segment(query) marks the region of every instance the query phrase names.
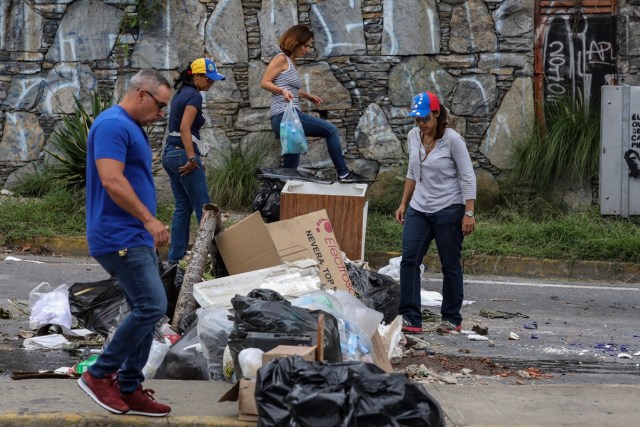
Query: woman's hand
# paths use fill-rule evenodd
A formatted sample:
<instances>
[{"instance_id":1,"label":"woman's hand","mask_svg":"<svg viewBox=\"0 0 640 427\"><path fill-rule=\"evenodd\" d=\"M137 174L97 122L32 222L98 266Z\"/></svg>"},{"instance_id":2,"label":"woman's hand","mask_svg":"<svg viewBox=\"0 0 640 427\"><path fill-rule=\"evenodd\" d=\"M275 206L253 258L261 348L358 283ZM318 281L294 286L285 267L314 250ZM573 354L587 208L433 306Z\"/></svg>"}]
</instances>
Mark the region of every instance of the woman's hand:
<instances>
[{"instance_id":1,"label":"woman's hand","mask_svg":"<svg viewBox=\"0 0 640 427\"><path fill-rule=\"evenodd\" d=\"M476 223L475 217L470 217L466 215L464 215L462 223L462 227L463 235L466 236L470 235L474 230L475 228L475 221Z\"/></svg>"},{"instance_id":2,"label":"woman's hand","mask_svg":"<svg viewBox=\"0 0 640 427\"><path fill-rule=\"evenodd\" d=\"M193 161L193 162L188 161L184 166L180 167L179 168L178 170L181 176L186 176L188 175L196 169L199 168L197 161Z\"/></svg>"},{"instance_id":3,"label":"woman's hand","mask_svg":"<svg viewBox=\"0 0 640 427\"><path fill-rule=\"evenodd\" d=\"M398 223L403 224L406 210L406 206L402 205L400 205L400 206L395 213L395 219Z\"/></svg>"},{"instance_id":4,"label":"woman's hand","mask_svg":"<svg viewBox=\"0 0 640 427\"><path fill-rule=\"evenodd\" d=\"M282 95L285 100L285 101L290 102L294 100L294 96L293 95L289 90L285 89L282 90Z\"/></svg>"},{"instance_id":5,"label":"woman's hand","mask_svg":"<svg viewBox=\"0 0 640 427\"><path fill-rule=\"evenodd\" d=\"M311 94L307 94L307 99L316 105L319 105L323 103L323 100L318 96Z\"/></svg>"}]
</instances>

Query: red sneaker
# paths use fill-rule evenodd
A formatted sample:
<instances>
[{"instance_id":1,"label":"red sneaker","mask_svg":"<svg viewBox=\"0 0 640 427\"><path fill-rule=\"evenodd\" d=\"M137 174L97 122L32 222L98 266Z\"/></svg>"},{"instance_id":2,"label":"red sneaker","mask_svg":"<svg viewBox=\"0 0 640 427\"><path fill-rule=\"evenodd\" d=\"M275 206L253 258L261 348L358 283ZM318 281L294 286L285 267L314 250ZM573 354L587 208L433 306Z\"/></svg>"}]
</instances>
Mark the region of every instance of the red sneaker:
<instances>
[{"instance_id":1,"label":"red sneaker","mask_svg":"<svg viewBox=\"0 0 640 427\"><path fill-rule=\"evenodd\" d=\"M452 332L458 332L458 334L461 330L462 326L461 324L457 325L455 325L452 323L448 321L443 321L437 326L436 331L437 333L444 334Z\"/></svg>"},{"instance_id":2,"label":"red sneaker","mask_svg":"<svg viewBox=\"0 0 640 427\"><path fill-rule=\"evenodd\" d=\"M118 414L123 414L128 412L130 408L123 400L120 395L120 391L117 384L116 374L111 374L103 379L95 378L86 370L77 381L80 388L84 391L98 404L110 412Z\"/></svg>"},{"instance_id":3,"label":"red sneaker","mask_svg":"<svg viewBox=\"0 0 640 427\"><path fill-rule=\"evenodd\" d=\"M403 318L402 332L407 333L414 334L421 333L422 331L422 327L413 325L407 320Z\"/></svg>"},{"instance_id":4,"label":"red sneaker","mask_svg":"<svg viewBox=\"0 0 640 427\"><path fill-rule=\"evenodd\" d=\"M153 397L154 391L150 389L144 389L140 386L137 390L130 394L121 394L121 398L129 407L128 415L139 415L161 417L165 416L172 410L169 406L155 401Z\"/></svg>"}]
</instances>

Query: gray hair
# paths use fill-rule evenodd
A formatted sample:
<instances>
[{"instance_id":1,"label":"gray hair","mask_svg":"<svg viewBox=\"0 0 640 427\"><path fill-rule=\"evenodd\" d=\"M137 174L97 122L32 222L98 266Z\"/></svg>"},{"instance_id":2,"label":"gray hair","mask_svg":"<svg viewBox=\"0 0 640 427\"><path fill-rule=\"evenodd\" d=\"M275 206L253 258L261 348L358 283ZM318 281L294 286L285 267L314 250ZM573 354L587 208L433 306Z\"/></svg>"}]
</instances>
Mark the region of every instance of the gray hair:
<instances>
[{"instance_id":1,"label":"gray hair","mask_svg":"<svg viewBox=\"0 0 640 427\"><path fill-rule=\"evenodd\" d=\"M149 89L154 90L161 86L165 86L171 90L170 84L164 76L157 71L148 69L146 70L141 70L132 77L129 82L128 90Z\"/></svg>"}]
</instances>

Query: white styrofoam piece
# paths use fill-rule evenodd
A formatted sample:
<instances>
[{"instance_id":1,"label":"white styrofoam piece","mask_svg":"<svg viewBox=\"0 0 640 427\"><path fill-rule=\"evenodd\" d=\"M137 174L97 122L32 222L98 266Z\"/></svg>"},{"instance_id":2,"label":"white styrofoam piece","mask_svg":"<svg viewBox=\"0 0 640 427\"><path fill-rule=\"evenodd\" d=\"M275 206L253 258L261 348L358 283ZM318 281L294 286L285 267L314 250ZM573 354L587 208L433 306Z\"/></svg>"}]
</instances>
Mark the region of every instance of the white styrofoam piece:
<instances>
[{"instance_id":1,"label":"white styrofoam piece","mask_svg":"<svg viewBox=\"0 0 640 427\"><path fill-rule=\"evenodd\" d=\"M296 297L316 290L321 289L320 272L316 261L311 259L306 259L289 262L271 267L197 283L193 288L193 296L202 308L217 304L221 304L227 307L231 307L231 299L237 294L246 295L252 290L257 288L274 290L284 297Z\"/></svg>"}]
</instances>

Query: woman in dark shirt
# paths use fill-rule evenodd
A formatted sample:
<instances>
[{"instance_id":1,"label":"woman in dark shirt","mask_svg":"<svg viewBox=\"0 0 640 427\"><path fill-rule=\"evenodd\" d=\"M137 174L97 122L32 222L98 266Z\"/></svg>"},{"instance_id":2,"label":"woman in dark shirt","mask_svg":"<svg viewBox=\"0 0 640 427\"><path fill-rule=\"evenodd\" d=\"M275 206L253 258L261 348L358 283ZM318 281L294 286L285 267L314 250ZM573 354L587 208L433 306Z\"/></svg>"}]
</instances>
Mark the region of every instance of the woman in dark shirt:
<instances>
[{"instance_id":1,"label":"woman in dark shirt","mask_svg":"<svg viewBox=\"0 0 640 427\"><path fill-rule=\"evenodd\" d=\"M192 62L189 67L182 71L179 77L175 80L174 87L177 91L171 102L168 122L169 132L162 158L162 164L170 179L175 202L175 208L171 225L171 239L168 260L170 265L176 264L185 256L189 240L190 220L193 211L199 223L202 216L202 206L210 202L204 169L200 156L198 144L200 140L200 129L206 121L202 111L202 96L199 91L208 91L215 81L225 79L223 75L219 74L213 61L208 58L199 58Z\"/></svg>"}]
</instances>

